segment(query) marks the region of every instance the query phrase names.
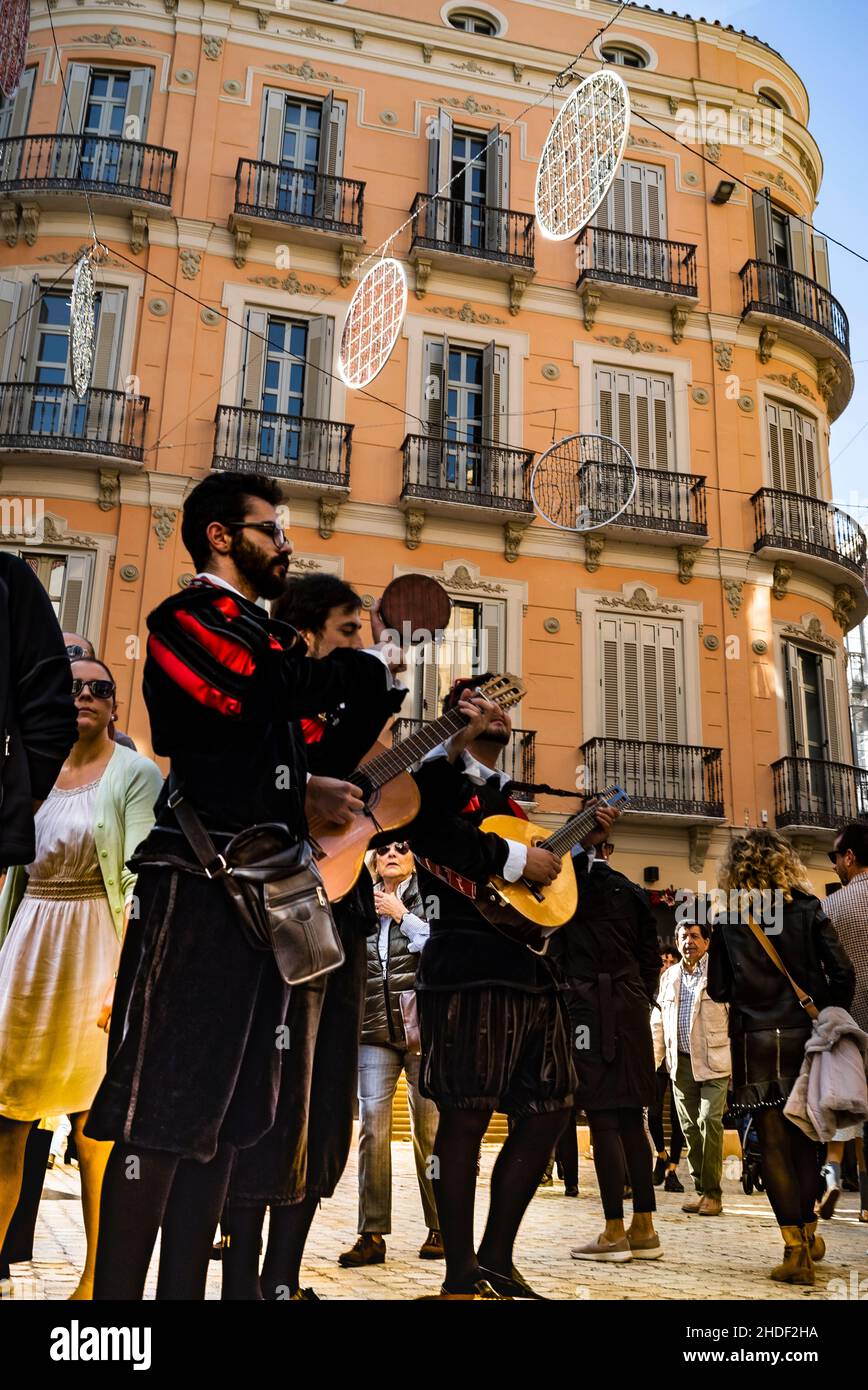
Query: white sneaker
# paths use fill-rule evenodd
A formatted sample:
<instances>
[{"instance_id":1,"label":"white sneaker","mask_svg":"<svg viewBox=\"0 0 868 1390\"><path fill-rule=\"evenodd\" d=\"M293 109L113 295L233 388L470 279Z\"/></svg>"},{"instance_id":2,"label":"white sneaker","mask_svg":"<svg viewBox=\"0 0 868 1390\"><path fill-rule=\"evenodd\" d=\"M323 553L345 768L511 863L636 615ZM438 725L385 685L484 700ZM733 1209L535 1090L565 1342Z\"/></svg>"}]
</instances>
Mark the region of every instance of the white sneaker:
<instances>
[{"instance_id":1,"label":"white sneaker","mask_svg":"<svg viewBox=\"0 0 868 1390\"><path fill-rule=\"evenodd\" d=\"M825 1185L824 1193L817 1205L817 1215L824 1220L832 1219L838 1201L841 1195L841 1188L834 1169L831 1164L824 1164L821 1170L821 1176Z\"/></svg>"}]
</instances>

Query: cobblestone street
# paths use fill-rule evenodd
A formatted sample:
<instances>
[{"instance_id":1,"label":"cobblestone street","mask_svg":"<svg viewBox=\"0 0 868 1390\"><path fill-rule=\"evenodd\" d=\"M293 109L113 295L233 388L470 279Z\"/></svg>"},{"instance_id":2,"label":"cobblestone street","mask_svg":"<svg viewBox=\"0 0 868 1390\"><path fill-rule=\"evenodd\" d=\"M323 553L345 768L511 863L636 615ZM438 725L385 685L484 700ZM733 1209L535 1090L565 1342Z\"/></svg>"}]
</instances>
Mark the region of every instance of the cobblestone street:
<instances>
[{"instance_id":1,"label":"cobblestone street","mask_svg":"<svg viewBox=\"0 0 868 1390\"><path fill-rule=\"evenodd\" d=\"M553 1299L709 1299L742 1300L868 1298L868 1226L858 1223L857 1196L845 1192L833 1222L822 1224L829 1251L812 1290L772 1284L767 1271L779 1260L782 1245L765 1196L745 1197L737 1180L724 1178L724 1215L720 1218L687 1217L680 1209L685 1197L658 1190L658 1225L665 1252L661 1261L636 1261L623 1265L572 1262L569 1247L588 1240L603 1227L591 1161L582 1158L579 1200L565 1199L561 1183L539 1191L522 1226L516 1258L521 1271L540 1292ZM339 1268L336 1257L354 1241L356 1224L356 1146L334 1200L324 1203L311 1232L301 1281L327 1300L406 1299L437 1292L443 1264L420 1261L416 1253L424 1235L410 1144L394 1143L393 1235L387 1237L387 1263L360 1271ZM83 1260L84 1242L77 1169L58 1166L48 1174L38 1223L33 1264L14 1266L16 1297L63 1300L73 1291ZM480 1230L487 1205L487 1180L498 1149L487 1144L483 1150L478 1214ZM207 1297L220 1297L219 1264L211 1264ZM156 1261L149 1280L148 1297L153 1297ZM686 1165L683 1161L678 1174L687 1186Z\"/></svg>"}]
</instances>

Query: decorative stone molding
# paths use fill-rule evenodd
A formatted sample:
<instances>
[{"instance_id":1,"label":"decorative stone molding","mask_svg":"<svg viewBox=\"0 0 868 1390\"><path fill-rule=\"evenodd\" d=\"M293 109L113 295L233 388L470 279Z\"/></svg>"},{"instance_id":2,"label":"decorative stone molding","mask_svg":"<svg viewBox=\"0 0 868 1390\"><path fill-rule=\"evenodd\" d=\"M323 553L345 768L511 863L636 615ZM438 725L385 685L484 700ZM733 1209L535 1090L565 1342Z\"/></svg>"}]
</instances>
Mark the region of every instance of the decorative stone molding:
<instances>
[{"instance_id":1,"label":"decorative stone molding","mask_svg":"<svg viewBox=\"0 0 868 1390\"><path fill-rule=\"evenodd\" d=\"M737 616L742 604L743 596L744 581L740 580L724 579L723 586L726 599L733 617Z\"/></svg>"},{"instance_id":2,"label":"decorative stone molding","mask_svg":"<svg viewBox=\"0 0 868 1390\"><path fill-rule=\"evenodd\" d=\"M803 641L808 641L829 651L837 651L838 645L834 638L826 635L823 631L820 619L815 615L804 615L801 625L789 624L782 629L782 636L793 637Z\"/></svg>"},{"instance_id":3,"label":"decorative stone molding","mask_svg":"<svg viewBox=\"0 0 868 1390\"><path fill-rule=\"evenodd\" d=\"M215 310L203 305L200 309L200 319L203 324L209 327L215 327L221 322L221 315Z\"/></svg>"},{"instance_id":4,"label":"decorative stone molding","mask_svg":"<svg viewBox=\"0 0 868 1390\"><path fill-rule=\"evenodd\" d=\"M236 97L241 95L243 91L242 83L237 79L227 79L223 84L223 91L228 95Z\"/></svg>"},{"instance_id":5,"label":"decorative stone molding","mask_svg":"<svg viewBox=\"0 0 868 1390\"><path fill-rule=\"evenodd\" d=\"M178 83L182 85L189 85L193 83L195 79L195 75L192 69L185 68L181 68L175 71L175 78Z\"/></svg>"},{"instance_id":6,"label":"decorative stone molding","mask_svg":"<svg viewBox=\"0 0 868 1390\"><path fill-rule=\"evenodd\" d=\"M300 64L275 64L269 65L269 70L282 72L306 81L326 82L332 84L342 82L341 78L337 75L324 70L315 69L310 62L305 61Z\"/></svg>"},{"instance_id":7,"label":"decorative stone molding","mask_svg":"<svg viewBox=\"0 0 868 1390\"><path fill-rule=\"evenodd\" d=\"M720 158L720 143L712 141L705 144L705 149L708 157L713 163L717 163Z\"/></svg>"},{"instance_id":8,"label":"decorative stone molding","mask_svg":"<svg viewBox=\"0 0 868 1390\"><path fill-rule=\"evenodd\" d=\"M593 329L596 315L601 299L600 291L588 283L583 289L581 296L583 315L583 322L585 330L589 332Z\"/></svg>"},{"instance_id":9,"label":"decorative stone molding","mask_svg":"<svg viewBox=\"0 0 868 1390\"><path fill-rule=\"evenodd\" d=\"M672 332L672 339L674 344L680 344L684 336L684 329L688 320L690 311L687 307L680 305L674 305L671 310Z\"/></svg>"},{"instance_id":10,"label":"decorative stone molding","mask_svg":"<svg viewBox=\"0 0 868 1390\"><path fill-rule=\"evenodd\" d=\"M768 642L765 639L760 638L752 640L751 649L756 656L763 656L767 654L769 646Z\"/></svg>"},{"instance_id":11,"label":"decorative stone molding","mask_svg":"<svg viewBox=\"0 0 868 1390\"><path fill-rule=\"evenodd\" d=\"M636 137L630 134L627 141L628 147L639 147L659 149L662 148L661 143L647 137Z\"/></svg>"},{"instance_id":12,"label":"decorative stone molding","mask_svg":"<svg viewBox=\"0 0 868 1390\"><path fill-rule=\"evenodd\" d=\"M9 247L16 247L18 239L18 211L15 205L4 205L0 210L0 223L2 223L2 234Z\"/></svg>"},{"instance_id":13,"label":"decorative stone molding","mask_svg":"<svg viewBox=\"0 0 868 1390\"><path fill-rule=\"evenodd\" d=\"M478 64L475 59L471 59L464 63L453 63L449 65L455 70L488 77L493 77L496 75L494 71L485 69Z\"/></svg>"},{"instance_id":14,"label":"decorative stone molding","mask_svg":"<svg viewBox=\"0 0 868 1390\"><path fill-rule=\"evenodd\" d=\"M379 118L381 122L387 125L397 125L399 118L397 112L392 109L384 109L380 114Z\"/></svg>"},{"instance_id":15,"label":"decorative stone molding","mask_svg":"<svg viewBox=\"0 0 868 1390\"><path fill-rule=\"evenodd\" d=\"M433 56L433 49L430 45L422 44L421 49L423 61L426 64L430 64Z\"/></svg>"},{"instance_id":16,"label":"decorative stone molding","mask_svg":"<svg viewBox=\"0 0 868 1390\"><path fill-rule=\"evenodd\" d=\"M78 43L106 46L110 48L129 47L152 48L151 44L145 40L129 35L123 35L115 27L103 34L97 33L76 36L73 42Z\"/></svg>"},{"instance_id":17,"label":"decorative stone molding","mask_svg":"<svg viewBox=\"0 0 868 1390\"><path fill-rule=\"evenodd\" d=\"M415 297L420 300L426 296L427 292L428 282L432 268L432 261L424 257L420 257L415 260L414 266L415 270L415 283L414 287Z\"/></svg>"},{"instance_id":18,"label":"decorative stone molding","mask_svg":"<svg viewBox=\"0 0 868 1390\"><path fill-rule=\"evenodd\" d=\"M339 249L339 284L345 288L350 284L355 266L359 258L359 249L357 245L353 244L342 243Z\"/></svg>"},{"instance_id":19,"label":"decorative stone molding","mask_svg":"<svg viewBox=\"0 0 868 1390\"><path fill-rule=\"evenodd\" d=\"M319 498L318 508L319 512L319 534L324 539L330 539L334 532L339 506L339 500L333 497L324 496Z\"/></svg>"},{"instance_id":20,"label":"decorative stone molding","mask_svg":"<svg viewBox=\"0 0 868 1390\"><path fill-rule=\"evenodd\" d=\"M508 592L505 586L481 579L479 567L467 563L446 561L440 573L434 576L444 587L462 592L477 594L502 595Z\"/></svg>"},{"instance_id":21,"label":"decorative stone molding","mask_svg":"<svg viewBox=\"0 0 868 1390\"><path fill-rule=\"evenodd\" d=\"M777 383L799 395L812 400L817 399L809 387L800 381L795 371L788 376L781 373L767 375L766 379Z\"/></svg>"},{"instance_id":22,"label":"decorative stone molding","mask_svg":"<svg viewBox=\"0 0 868 1390\"><path fill-rule=\"evenodd\" d=\"M755 404L752 396L746 393L739 396L737 403L739 408L746 413L751 413L754 409Z\"/></svg>"},{"instance_id":23,"label":"decorative stone molding","mask_svg":"<svg viewBox=\"0 0 868 1390\"><path fill-rule=\"evenodd\" d=\"M121 567L119 573L121 578L124 582L131 583L135 582L140 576L140 572L137 566L130 564L126 564Z\"/></svg>"},{"instance_id":24,"label":"decorative stone molding","mask_svg":"<svg viewBox=\"0 0 868 1390\"><path fill-rule=\"evenodd\" d=\"M688 828L688 862L691 873L702 874L710 844L713 826L709 825L695 825Z\"/></svg>"},{"instance_id":25,"label":"decorative stone molding","mask_svg":"<svg viewBox=\"0 0 868 1390\"><path fill-rule=\"evenodd\" d=\"M131 226L129 246L131 251L135 256L142 252L148 240L148 219L146 214L134 210L129 213Z\"/></svg>"},{"instance_id":26,"label":"decorative stone molding","mask_svg":"<svg viewBox=\"0 0 868 1390\"><path fill-rule=\"evenodd\" d=\"M795 853L802 862L807 865L810 861L815 848L815 843L811 837L802 835L791 835L789 839Z\"/></svg>"},{"instance_id":27,"label":"decorative stone molding","mask_svg":"<svg viewBox=\"0 0 868 1390\"><path fill-rule=\"evenodd\" d=\"M821 360L818 367L817 386L825 405L829 407L833 393L840 381L840 370L836 362L829 358Z\"/></svg>"},{"instance_id":28,"label":"decorative stone molding","mask_svg":"<svg viewBox=\"0 0 868 1390\"><path fill-rule=\"evenodd\" d=\"M509 292L510 296L509 309L510 314L514 316L520 312L521 305L524 294L527 287L530 282L526 277L518 275L511 275L509 285Z\"/></svg>"},{"instance_id":29,"label":"decorative stone molding","mask_svg":"<svg viewBox=\"0 0 868 1390\"><path fill-rule=\"evenodd\" d=\"M595 573L600 567L602 554L605 542L602 536L588 533L584 537L585 559L585 567L588 573Z\"/></svg>"},{"instance_id":30,"label":"decorative stone molding","mask_svg":"<svg viewBox=\"0 0 868 1390\"><path fill-rule=\"evenodd\" d=\"M408 509L405 514L405 546L412 551L419 547L425 520L425 512L415 509Z\"/></svg>"},{"instance_id":31,"label":"decorative stone molding","mask_svg":"<svg viewBox=\"0 0 868 1390\"><path fill-rule=\"evenodd\" d=\"M185 248L179 251L179 258L182 276L189 280L195 279L199 272L201 264L202 252Z\"/></svg>"},{"instance_id":32,"label":"decorative stone molding","mask_svg":"<svg viewBox=\"0 0 868 1390\"><path fill-rule=\"evenodd\" d=\"M352 32L353 45L356 50L360 50L363 48L364 40L366 36L364 31L355 28Z\"/></svg>"},{"instance_id":33,"label":"decorative stone molding","mask_svg":"<svg viewBox=\"0 0 868 1390\"><path fill-rule=\"evenodd\" d=\"M817 174L812 164L803 151L799 149L798 154L800 167L807 178L815 197L818 190L819 183Z\"/></svg>"},{"instance_id":34,"label":"decorative stone molding","mask_svg":"<svg viewBox=\"0 0 868 1390\"><path fill-rule=\"evenodd\" d=\"M557 634L560 630L560 621L555 617L548 617L543 622L543 627L545 632L552 635Z\"/></svg>"},{"instance_id":35,"label":"decorative stone molding","mask_svg":"<svg viewBox=\"0 0 868 1390\"><path fill-rule=\"evenodd\" d=\"M715 358L719 369L723 371L728 371L732 368L733 350L732 344L717 342L713 348Z\"/></svg>"},{"instance_id":36,"label":"decorative stone molding","mask_svg":"<svg viewBox=\"0 0 868 1390\"><path fill-rule=\"evenodd\" d=\"M259 284L268 288L279 289L290 295L321 296L327 296L330 292L327 288L314 282L301 282L294 271L290 271L284 278L275 275L247 277L250 283Z\"/></svg>"},{"instance_id":37,"label":"decorative stone molding","mask_svg":"<svg viewBox=\"0 0 868 1390\"><path fill-rule=\"evenodd\" d=\"M294 553L290 558L288 566L289 573L304 574L314 572L321 572L323 567L317 560L311 557L296 556ZM365 604L363 597L362 606L370 608L373 602Z\"/></svg>"},{"instance_id":38,"label":"decorative stone molding","mask_svg":"<svg viewBox=\"0 0 868 1390\"><path fill-rule=\"evenodd\" d=\"M787 595L789 582L792 576L792 566L784 561L777 561L774 566L772 592L775 599L781 600Z\"/></svg>"},{"instance_id":39,"label":"decorative stone molding","mask_svg":"<svg viewBox=\"0 0 868 1390\"><path fill-rule=\"evenodd\" d=\"M704 387L698 386L693 388L692 393L692 398L696 404L703 405L708 405L710 398L710 392Z\"/></svg>"},{"instance_id":40,"label":"decorative stone molding","mask_svg":"<svg viewBox=\"0 0 868 1390\"><path fill-rule=\"evenodd\" d=\"M336 41L332 38L321 33L310 23L298 29L287 30L286 32L293 37L306 39L320 43L334 45Z\"/></svg>"},{"instance_id":41,"label":"decorative stone molding","mask_svg":"<svg viewBox=\"0 0 868 1390\"><path fill-rule=\"evenodd\" d=\"M666 98L671 115L676 115L682 105L679 99L671 95Z\"/></svg>"},{"instance_id":42,"label":"decorative stone molding","mask_svg":"<svg viewBox=\"0 0 868 1390\"><path fill-rule=\"evenodd\" d=\"M176 12L178 8L179 0L163 0L164 8L167 13L172 13Z\"/></svg>"},{"instance_id":43,"label":"decorative stone molding","mask_svg":"<svg viewBox=\"0 0 868 1390\"><path fill-rule=\"evenodd\" d=\"M479 114L501 116L505 117L508 113L489 104L478 102L474 96L470 95L463 99L454 96L450 97L441 95L431 99L433 103L460 109L474 115Z\"/></svg>"},{"instance_id":44,"label":"decorative stone molding","mask_svg":"<svg viewBox=\"0 0 868 1390\"><path fill-rule=\"evenodd\" d=\"M678 564L678 577L680 583L687 584L691 582L693 575L693 569L697 558L700 552L699 548L688 546L679 546L676 551Z\"/></svg>"},{"instance_id":45,"label":"decorative stone molding","mask_svg":"<svg viewBox=\"0 0 868 1390\"><path fill-rule=\"evenodd\" d=\"M466 323L475 324L502 324L506 321L494 315L475 310L470 303L465 302L459 310L451 306L431 306L425 312L439 315Z\"/></svg>"},{"instance_id":46,"label":"decorative stone molding","mask_svg":"<svg viewBox=\"0 0 868 1390\"><path fill-rule=\"evenodd\" d=\"M510 518L503 525L504 545L504 556L507 562L511 563L518 560L521 541L531 522Z\"/></svg>"},{"instance_id":47,"label":"decorative stone molding","mask_svg":"<svg viewBox=\"0 0 868 1390\"><path fill-rule=\"evenodd\" d=\"M28 246L32 247L37 240L41 211L38 206L29 204L21 204L21 223L25 241Z\"/></svg>"},{"instance_id":48,"label":"decorative stone molding","mask_svg":"<svg viewBox=\"0 0 868 1390\"><path fill-rule=\"evenodd\" d=\"M751 174L762 181L783 191L794 197L798 196L797 189L785 179L781 171L777 171L773 174L763 170L752 170Z\"/></svg>"},{"instance_id":49,"label":"decorative stone molding","mask_svg":"<svg viewBox=\"0 0 868 1390\"><path fill-rule=\"evenodd\" d=\"M618 348L625 349L634 355L641 352L656 353L668 353L670 349L656 344L650 340L640 340L632 329L627 337L623 338L617 335L599 335L595 337L596 341Z\"/></svg>"},{"instance_id":50,"label":"decorative stone molding","mask_svg":"<svg viewBox=\"0 0 868 1390\"><path fill-rule=\"evenodd\" d=\"M169 301L163 298L152 298L148 303L148 310L153 316L160 317L164 317L169 313L170 307Z\"/></svg>"},{"instance_id":51,"label":"decorative stone molding","mask_svg":"<svg viewBox=\"0 0 868 1390\"><path fill-rule=\"evenodd\" d=\"M834 594L834 600L833 615L841 628L846 633L852 625L852 614L856 604L856 596L854 590L848 585L840 585L835 587Z\"/></svg>"},{"instance_id":52,"label":"decorative stone molding","mask_svg":"<svg viewBox=\"0 0 868 1390\"><path fill-rule=\"evenodd\" d=\"M703 644L706 649L710 651L717 651L720 646L720 639L718 635L713 633L703 635Z\"/></svg>"},{"instance_id":53,"label":"decorative stone molding","mask_svg":"<svg viewBox=\"0 0 868 1390\"><path fill-rule=\"evenodd\" d=\"M632 595L606 595L600 598L599 602L600 606L610 608L623 608L643 612L654 612L667 614L681 614L683 610L680 605L670 604L650 598L646 589L640 586L635 588Z\"/></svg>"},{"instance_id":54,"label":"decorative stone molding","mask_svg":"<svg viewBox=\"0 0 868 1390\"><path fill-rule=\"evenodd\" d=\"M252 230L235 222L233 227L234 245L234 263L237 268L243 268L247 261L247 255L252 237Z\"/></svg>"},{"instance_id":55,"label":"decorative stone molding","mask_svg":"<svg viewBox=\"0 0 868 1390\"><path fill-rule=\"evenodd\" d=\"M157 536L159 549L163 549L172 534L177 516L177 510L166 506L153 507L154 531Z\"/></svg>"},{"instance_id":56,"label":"decorative stone molding","mask_svg":"<svg viewBox=\"0 0 868 1390\"><path fill-rule=\"evenodd\" d=\"M92 243L84 243L76 250L65 250L42 254L35 257L36 261L67 265L76 263L82 255L90 252L92 248ZM102 255L99 260L100 267L110 266L123 267L125 263L115 257Z\"/></svg>"},{"instance_id":57,"label":"decorative stone molding","mask_svg":"<svg viewBox=\"0 0 868 1390\"><path fill-rule=\"evenodd\" d=\"M262 31L266 30L268 22L269 15L267 11L257 8L256 13L258 28Z\"/></svg>"},{"instance_id":58,"label":"decorative stone molding","mask_svg":"<svg viewBox=\"0 0 868 1390\"><path fill-rule=\"evenodd\" d=\"M545 363L541 369L541 374L545 380L550 382L558 380L560 376L560 368L554 363Z\"/></svg>"},{"instance_id":59,"label":"decorative stone molding","mask_svg":"<svg viewBox=\"0 0 868 1390\"><path fill-rule=\"evenodd\" d=\"M775 345L779 336L778 329L765 323L760 330L758 349L758 354L761 364L767 364L773 355Z\"/></svg>"},{"instance_id":60,"label":"decorative stone molding","mask_svg":"<svg viewBox=\"0 0 868 1390\"><path fill-rule=\"evenodd\" d=\"M216 61L221 57L224 45L224 38L211 35L204 35L202 40L203 52L205 58L210 61Z\"/></svg>"},{"instance_id":61,"label":"decorative stone molding","mask_svg":"<svg viewBox=\"0 0 868 1390\"><path fill-rule=\"evenodd\" d=\"M100 469L98 476L99 489L98 506L101 511L112 511L119 503L120 495L120 488L119 471Z\"/></svg>"},{"instance_id":62,"label":"decorative stone molding","mask_svg":"<svg viewBox=\"0 0 868 1390\"><path fill-rule=\"evenodd\" d=\"M513 79L515 83L521 83L525 69L524 65L517 63L512 64Z\"/></svg>"}]
</instances>

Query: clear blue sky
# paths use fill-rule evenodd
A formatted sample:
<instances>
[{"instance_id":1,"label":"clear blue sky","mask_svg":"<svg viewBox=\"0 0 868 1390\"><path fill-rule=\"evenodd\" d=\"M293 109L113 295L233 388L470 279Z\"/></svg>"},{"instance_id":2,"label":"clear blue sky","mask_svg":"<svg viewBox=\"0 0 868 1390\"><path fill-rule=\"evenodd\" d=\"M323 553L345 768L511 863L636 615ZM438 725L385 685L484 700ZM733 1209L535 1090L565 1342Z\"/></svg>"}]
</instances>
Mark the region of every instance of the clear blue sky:
<instances>
[{"instance_id":1,"label":"clear blue sky","mask_svg":"<svg viewBox=\"0 0 868 1390\"><path fill-rule=\"evenodd\" d=\"M811 115L809 129L819 145L824 161L824 174L814 219L818 228L868 256L868 193L866 187L868 124L868 5L865 0L747 0L694 0L688 5L672 4L673 9L735 26L773 46L798 73L808 89ZM832 290L848 315L856 385L851 403L832 428L830 449L835 497L868 529L868 264L830 244ZM858 493L858 510L853 494Z\"/></svg>"}]
</instances>

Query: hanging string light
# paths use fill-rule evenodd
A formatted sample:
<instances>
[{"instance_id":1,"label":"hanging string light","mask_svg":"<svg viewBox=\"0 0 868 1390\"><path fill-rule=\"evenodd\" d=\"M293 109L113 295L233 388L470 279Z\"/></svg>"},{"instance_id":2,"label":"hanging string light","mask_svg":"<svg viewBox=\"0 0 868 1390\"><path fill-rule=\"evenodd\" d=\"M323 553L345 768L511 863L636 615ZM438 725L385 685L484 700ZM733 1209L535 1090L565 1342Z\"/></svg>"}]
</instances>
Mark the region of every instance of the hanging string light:
<instances>
[{"instance_id":1,"label":"hanging string light","mask_svg":"<svg viewBox=\"0 0 868 1390\"><path fill-rule=\"evenodd\" d=\"M555 119L544 146L537 172L535 195L536 217L543 235L551 240L564 240L574 236L587 224L604 199L615 177L626 147L630 121L630 102L627 87L617 74L607 68L591 75L569 96Z\"/></svg>"},{"instance_id":2,"label":"hanging string light","mask_svg":"<svg viewBox=\"0 0 868 1390\"><path fill-rule=\"evenodd\" d=\"M77 398L81 401L90 387L93 367L95 339L95 286L92 263L92 250L83 253L76 265L72 287L70 311L69 354L73 389Z\"/></svg>"},{"instance_id":3,"label":"hanging string light","mask_svg":"<svg viewBox=\"0 0 868 1390\"><path fill-rule=\"evenodd\" d=\"M342 334L337 365L338 373L347 386L357 389L367 386L385 366L396 342L405 314L407 299L407 283L402 264L393 258L384 257L361 280L352 298Z\"/></svg>"},{"instance_id":4,"label":"hanging string light","mask_svg":"<svg viewBox=\"0 0 868 1390\"><path fill-rule=\"evenodd\" d=\"M562 438L542 453L533 468L530 483L530 493L536 511L555 528L576 532L588 532L610 524L631 504L637 488L638 474L631 455L620 443L604 436L577 434Z\"/></svg>"},{"instance_id":5,"label":"hanging string light","mask_svg":"<svg viewBox=\"0 0 868 1390\"><path fill-rule=\"evenodd\" d=\"M5 97L11 99L17 91L25 64L30 26L30 0L0 0L0 92Z\"/></svg>"}]
</instances>

